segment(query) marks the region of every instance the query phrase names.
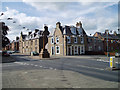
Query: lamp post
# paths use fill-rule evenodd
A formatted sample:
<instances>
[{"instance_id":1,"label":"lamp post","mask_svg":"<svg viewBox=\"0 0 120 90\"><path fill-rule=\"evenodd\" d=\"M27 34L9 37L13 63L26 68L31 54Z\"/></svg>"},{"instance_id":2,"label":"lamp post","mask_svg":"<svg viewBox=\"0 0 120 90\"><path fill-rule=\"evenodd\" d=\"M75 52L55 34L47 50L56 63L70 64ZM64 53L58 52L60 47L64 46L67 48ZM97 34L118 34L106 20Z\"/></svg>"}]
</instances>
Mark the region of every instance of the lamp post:
<instances>
[{"instance_id":1,"label":"lamp post","mask_svg":"<svg viewBox=\"0 0 120 90\"><path fill-rule=\"evenodd\" d=\"M108 33L109 31L107 29L107 59L108 57L108 53L109 55L108 50Z\"/></svg>"}]
</instances>

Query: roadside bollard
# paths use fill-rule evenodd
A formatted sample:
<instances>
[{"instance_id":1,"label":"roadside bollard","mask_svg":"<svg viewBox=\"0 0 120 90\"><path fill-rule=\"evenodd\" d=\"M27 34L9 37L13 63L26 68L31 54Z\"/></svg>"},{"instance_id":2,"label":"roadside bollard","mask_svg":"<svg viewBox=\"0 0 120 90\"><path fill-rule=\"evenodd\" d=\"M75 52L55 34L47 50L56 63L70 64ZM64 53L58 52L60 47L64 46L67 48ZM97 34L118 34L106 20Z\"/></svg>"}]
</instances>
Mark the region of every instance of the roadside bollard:
<instances>
[{"instance_id":1,"label":"roadside bollard","mask_svg":"<svg viewBox=\"0 0 120 90\"><path fill-rule=\"evenodd\" d=\"M110 62L109 60L110 66L111 68L115 68L116 67L115 58L116 57L110 57Z\"/></svg>"}]
</instances>

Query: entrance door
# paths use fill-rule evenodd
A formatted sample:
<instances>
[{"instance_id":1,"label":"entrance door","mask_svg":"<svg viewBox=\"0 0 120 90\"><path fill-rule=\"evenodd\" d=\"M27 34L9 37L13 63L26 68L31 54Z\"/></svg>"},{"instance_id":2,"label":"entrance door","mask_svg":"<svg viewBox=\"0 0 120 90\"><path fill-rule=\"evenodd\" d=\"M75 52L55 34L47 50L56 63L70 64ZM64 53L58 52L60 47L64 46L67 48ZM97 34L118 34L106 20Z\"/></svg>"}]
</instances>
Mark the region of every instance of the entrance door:
<instances>
[{"instance_id":1,"label":"entrance door","mask_svg":"<svg viewBox=\"0 0 120 90\"><path fill-rule=\"evenodd\" d=\"M80 46L78 46L78 54L80 55L81 54L80 51Z\"/></svg>"},{"instance_id":2,"label":"entrance door","mask_svg":"<svg viewBox=\"0 0 120 90\"><path fill-rule=\"evenodd\" d=\"M71 46L69 46L68 49L68 55L71 55Z\"/></svg>"}]
</instances>

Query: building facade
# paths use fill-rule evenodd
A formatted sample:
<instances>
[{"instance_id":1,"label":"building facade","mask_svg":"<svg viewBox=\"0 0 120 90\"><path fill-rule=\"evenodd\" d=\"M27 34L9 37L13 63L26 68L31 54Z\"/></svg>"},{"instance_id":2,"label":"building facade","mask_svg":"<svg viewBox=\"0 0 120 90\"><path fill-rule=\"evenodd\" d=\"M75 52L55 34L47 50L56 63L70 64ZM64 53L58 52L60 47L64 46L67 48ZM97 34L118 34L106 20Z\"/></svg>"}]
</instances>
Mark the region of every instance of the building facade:
<instances>
[{"instance_id":1,"label":"building facade","mask_svg":"<svg viewBox=\"0 0 120 90\"><path fill-rule=\"evenodd\" d=\"M41 30L35 29L35 31L31 32L32 31L28 32L28 34L27 35L22 33L21 31L21 34L19 42L19 47L20 53L22 53L30 55L31 52L35 52L40 53L42 48L43 48L43 39L42 35L43 31ZM44 28L45 30L45 27Z\"/></svg>"},{"instance_id":2,"label":"building facade","mask_svg":"<svg viewBox=\"0 0 120 90\"><path fill-rule=\"evenodd\" d=\"M104 51L103 46L103 41L97 37L91 36L87 36L87 41L86 48L87 46L86 51L85 53L88 54L104 54L103 51Z\"/></svg>"},{"instance_id":3,"label":"building facade","mask_svg":"<svg viewBox=\"0 0 120 90\"><path fill-rule=\"evenodd\" d=\"M19 37L16 37L16 40L13 40L11 44L11 50L14 51L19 51Z\"/></svg>"},{"instance_id":4,"label":"building facade","mask_svg":"<svg viewBox=\"0 0 120 90\"><path fill-rule=\"evenodd\" d=\"M94 37L97 37L103 41L103 46L104 52L116 52L120 51L120 34L118 34L115 32L112 34L110 34L108 30L104 30L106 31L104 33L96 32L94 35Z\"/></svg>"},{"instance_id":5,"label":"building facade","mask_svg":"<svg viewBox=\"0 0 120 90\"><path fill-rule=\"evenodd\" d=\"M86 38L86 34L83 28L82 29L82 24L81 22L77 22L76 25L77 26L70 26L64 25L66 26L61 26L61 23L59 22L56 23L56 28L52 31L55 31L49 36L48 41L48 50L51 56L52 55L60 55L64 56L69 55L78 55L85 54L85 48Z\"/></svg>"}]
</instances>

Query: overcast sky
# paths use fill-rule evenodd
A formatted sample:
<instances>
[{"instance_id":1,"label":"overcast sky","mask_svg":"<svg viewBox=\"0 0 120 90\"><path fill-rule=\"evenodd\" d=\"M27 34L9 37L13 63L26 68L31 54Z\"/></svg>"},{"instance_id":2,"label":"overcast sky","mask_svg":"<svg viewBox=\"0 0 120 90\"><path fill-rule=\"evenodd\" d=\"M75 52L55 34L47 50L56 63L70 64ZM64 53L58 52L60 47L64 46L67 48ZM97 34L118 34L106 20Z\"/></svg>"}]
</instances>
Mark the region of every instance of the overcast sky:
<instances>
[{"instance_id":1,"label":"overcast sky","mask_svg":"<svg viewBox=\"0 0 120 90\"><path fill-rule=\"evenodd\" d=\"M9 26L10 30L8 34L9 39L11 40L15 39L16 36L20 36L20 32L23 31L23 33L27 33L28 32L27 29L31 30L32 31L36 28L43 30L44 23L45 24L47 24L51 32L52 28L55 28L56 22L60 21L62 25L74 25L75 27L76 22L81 21L83 25L83 27L88 35L93 34L97 31L100 32L104 32L105 30L106 29L113 30L117 31L118 27L118 3L116 2L28 2L25 0L24 0L20 2L2 2L2 12L4 12L4 16L3 14L0 18ZM13 20L5 20L8 18L13 18ZM16 21L16 23L13 23L13 21ZM23 27L26 27L24 30Z\"/></svg>"}]
</instances>

